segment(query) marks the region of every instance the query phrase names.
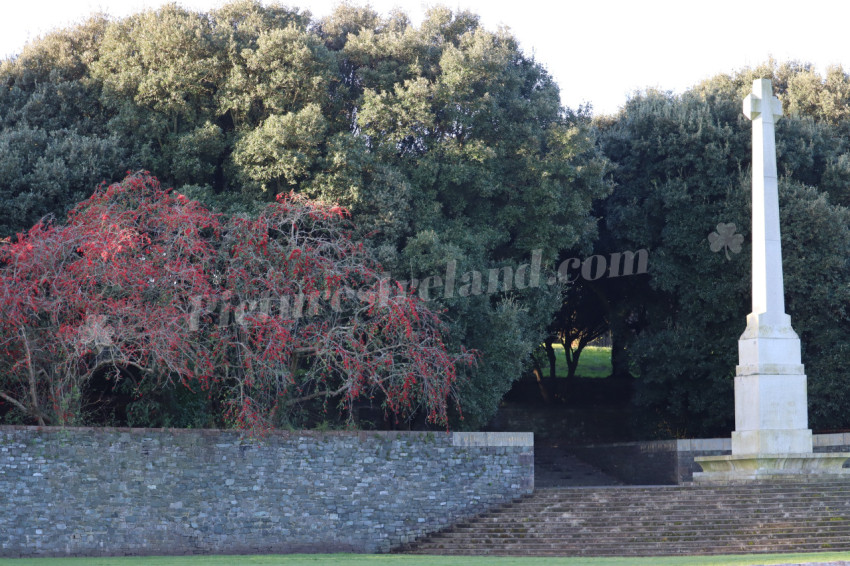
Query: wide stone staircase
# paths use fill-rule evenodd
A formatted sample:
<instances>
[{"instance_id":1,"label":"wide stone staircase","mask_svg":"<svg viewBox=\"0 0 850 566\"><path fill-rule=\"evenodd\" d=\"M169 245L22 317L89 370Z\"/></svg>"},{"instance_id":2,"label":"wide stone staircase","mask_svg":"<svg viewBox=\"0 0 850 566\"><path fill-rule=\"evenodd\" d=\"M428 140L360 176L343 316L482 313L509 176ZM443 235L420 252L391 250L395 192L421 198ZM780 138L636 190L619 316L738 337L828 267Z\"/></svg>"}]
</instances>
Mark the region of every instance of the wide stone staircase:
<instances>
[{"instance_id":1,"label":"wide stone staircase","mask_svg":"<svg viewBox=\"0 0 850 566\"><path fill-rule=\"evenodd\" d=\"M768 483L713 486L542 488L528 496L400 548L396 552L453 555L592 556L642 556L840 551L850 550L850 482L826 483Z\"/></svg>"}]
</instances>

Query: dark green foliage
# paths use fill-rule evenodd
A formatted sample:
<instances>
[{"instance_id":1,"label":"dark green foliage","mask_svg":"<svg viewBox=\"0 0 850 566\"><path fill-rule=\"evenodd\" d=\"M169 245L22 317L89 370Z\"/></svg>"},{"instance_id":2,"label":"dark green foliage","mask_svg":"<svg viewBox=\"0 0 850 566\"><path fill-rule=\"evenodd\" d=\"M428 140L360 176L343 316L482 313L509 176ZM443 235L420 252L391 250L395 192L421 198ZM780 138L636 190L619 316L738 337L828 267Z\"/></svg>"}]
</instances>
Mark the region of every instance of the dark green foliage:
<instances>
[{"instance_id":1,"label":"dark green foliage","mask_svg":"<svg viewBox=\"0 0 850 566\"><path fill-rule=\"evenodd\" d=\"M792 62L779 65L771 61L754 69L747 69L730 76L724 75L708 80L694 88L694 93L709 101L718 99L741 100L751 91L752 81L757 78L767 78L773 81L775 92L782 102L785 116L777 124L777 152L779 173L828 193L835 204L850 205L850 116L850 77L839 67L829 69L823 78L808 65Z\"/></svg>"},{"instance_id":2,"label":"dark green foliage","mask_svg":"<svg viewBox=\"0 0 850 566\"><path fill-rule=\"evenodd\" d=\"M591 202L609 190L603 179L607 165L595 144L589 117L560 108L558 88L540 64L521 52L510 33L484 31L474 14L433 8L417 29L399 12L385 19L370 9L342 5L332 16L316 21L300 10L242 0L205 14L170 5L113 22L99 16L76 28L55 33L27 47L20 56L2 63L0 74L0 196L6 204L0 213L0 237L27 228L47 212L62 213L102 181L116 181L127 170L151 170L166 184L223 212L250 212L279 193L292 190L347 206L393 278L407 281L445 274L447 263L456 260L458 276L467 271L520 266L539 249L544 266L557 259L559 251L592 241L597 222L590 214ZM462 343L483 353L478 369L464 377L462 403L465 427L485 423L541 338L558 301L556 288L541 288L443 300L441 288L432 293L448 310L453 348Z\"/></svg>"},{"instance_id":3,"label":"dark green foliage","mask_svg":"<svg viewBox=\"0 0 850 566\"><path fill-rule=\"evenodd\" d=\"M194 391L180 384L172 384L154 389L146 386L147 391L135 389L130 381L123 381L123 392L131 398L125 408L127 425L132 427L159 428L222 428L225 424L220 420L221 404L215 405L210 391Z\"/></svg>"},{"instance_id":4,"label":"dark green foliage","mask_svg":"<svg viewBox=\"0 0 850 566\"><path fill-rule=\"evenodd\" d=\"M47 213L55 213L61 217L72 205L86 197L102 180L115 178L122 173L126 154L113 134L107 131L104 115L98 102L99 88L90 78L88 65L96 58L97 47L108 22L96 17L76 29L60 31L28 46L19 58L0 62L0 200L5 204L0 210L0 234L7 235L26 229Z\"/></svg>"},{"instance_id":5,"label":"dark green foliage","mask_svg":"<svg viewBox=\"0 0 850 566\"><path fill-rule=\"evenodd\" d=\"M715 78L680 96L650 92L633 98L620 113L603 125L602 145L607 156L619 165L615 171L616 189L599 209L605 220L603 234L597 243L598 253L643 248L650 250L649 277L606 281L611 309L617 313L614 332L627 342L634 373L639 374L637 399L656 434L725 435L733 428L732 380L737 362L737 341L750 308L750 197L751 123L741 113L741 101L756 77L773 78L787 111L777 127L778 164L780 169L780 200L787 313L803 342L803 359L809 379L810 423L814 428L840 428L850 425L841 405L850 390L844 367L850 334L846 308L850 287L848 213L842 196L847 189L842 169L846 140L840 134L842 126L817 115L802 115L803 105L785 85L798 83L810 71L788 65ZM733 223L745 240L742 253L712 252L707 237L721 223Z\"/></svg>"}]
</instances>

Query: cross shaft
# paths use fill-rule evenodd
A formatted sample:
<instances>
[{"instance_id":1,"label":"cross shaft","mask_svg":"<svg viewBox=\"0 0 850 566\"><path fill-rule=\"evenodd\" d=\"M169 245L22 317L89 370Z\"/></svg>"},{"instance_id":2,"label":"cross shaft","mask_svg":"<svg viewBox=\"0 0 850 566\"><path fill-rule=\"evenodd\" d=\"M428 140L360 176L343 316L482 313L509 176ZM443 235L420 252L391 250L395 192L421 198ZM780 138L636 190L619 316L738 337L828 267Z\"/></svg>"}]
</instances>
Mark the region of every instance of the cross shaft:
<instances>
[{"instance_id":1,"label":"cross shaft","mask_svg":"<svg viewBox=\"0 0 850 566\"><path fill-rule=\"evenodd\" d=\"M764 79L754 80L753 93L744 99L744 113L752 122L752 250L753 254L752 271L752 314L765 313L768 318L785 314L780 232L775 136L775 120L782 115L782 104L772 93L771 81Z\"/></svg>"}]
</instances>

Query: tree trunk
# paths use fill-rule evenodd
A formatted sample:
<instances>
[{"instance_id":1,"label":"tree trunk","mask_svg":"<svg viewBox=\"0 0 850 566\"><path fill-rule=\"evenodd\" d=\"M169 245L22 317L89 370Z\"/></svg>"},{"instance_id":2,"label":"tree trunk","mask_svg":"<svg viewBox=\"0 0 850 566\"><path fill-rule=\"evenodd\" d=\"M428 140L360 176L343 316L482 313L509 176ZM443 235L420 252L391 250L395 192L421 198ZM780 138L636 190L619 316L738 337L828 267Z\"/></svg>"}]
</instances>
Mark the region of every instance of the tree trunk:
<instances>
[{"instance_id":1,"label":"tree trunk","mask_svg":"<svg viewBox=\"0 0 850 566\"><path fill-rule=\"evenodd\" d=\"M543 381L542 369L535 359L533 363L534 364L533 371L538 387L542 397L545 404L551 404L552 400L552 395L551 395Z\"/></svg>"},{"instance_id":2,"label":"tree trunk","mask_svg":"<svg viewBox=\"0 0 850 566\"><path fill-rule=\"evenodd\" d=\"M29 390L32 409L31 413L36 416L39 426L45 426L46 424L40 409L38 400L37 385L34 364L28 338L25 331L21 328L20 332L25 348Z\"/></svg>"},{"instance_id":3,"label":"tree trunk","mask_svg":"<svg viewBox=\"0 0 850 566\"><path fill-rule=\"evenodd\" d=\"M544 342L545 349L549 364L549 376L552 380L557 378L556 365L556 355L553 346L554 339L551 336L546 338Z\"/></svg>"},{"instance_id":4,"label":"tree trunk","mask_svg":"<svg viewBox=\"0 0 850 566\"><path fill-rule=\"evenodd\" d=\"M578 365L581 353L585 345L581 344L574 351L566 344L564 344L564 348L568 371L567 378L571 380L575 379Z\"/></svg>"},{"instance_id":5,"label":"tree trunk","mask_svg":"<svg viewBox=\"0 0 850 566\"><path fill-rule=\"evenodd\" d=\"M627 378L631 377L629 370L630 361L628 352L626 349L626 341L623 335L627 330L620 325L612 325L611 331L612 337L612 349L611 353L612 369L612 377L617 378Z\"/></svg>"}]
</instances>

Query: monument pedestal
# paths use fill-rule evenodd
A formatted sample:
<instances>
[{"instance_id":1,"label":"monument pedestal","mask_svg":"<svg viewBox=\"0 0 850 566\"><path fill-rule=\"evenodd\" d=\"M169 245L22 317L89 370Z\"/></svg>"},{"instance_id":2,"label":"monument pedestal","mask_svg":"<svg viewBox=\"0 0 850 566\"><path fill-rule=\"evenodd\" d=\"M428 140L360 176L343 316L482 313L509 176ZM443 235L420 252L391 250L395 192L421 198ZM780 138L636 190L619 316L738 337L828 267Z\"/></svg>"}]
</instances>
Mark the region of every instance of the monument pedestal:
<instances>
[{"instance_id":1,"label":"monument pedestal","mask_svg":"<svg viewBox=\"0 0 850 566\"><path fill-rule=\"evenodd\" d=\"M783 454L765 454L714 456L696 457L695 461L705 471L693 473L693 481L697 484L707 484L762 481L790 481L788 482L843 480L850 479L850 469L842 468L845 461L850 457L850 453L787 453Z\"/></svg>"},{"instance_id":2,"label":"monument pedestal","mask_svg":"<svg viewBox=\"0 0 850 566\"><path fill-rule=\"evenodd\" d=\"M799 338L792 328L790 316L784 313L754 313L747 316L747 327L738 342L739 358L734 385L735 399L735 430L732 434L732 453L748 455L759 454L791 454L812 453L812 433L808 428L806 375L801 360L801 347Z\"/></svg>"},{"instance_id":3,"label":"monument pedestal","mask_svg":"<svg viewBox=\"0 0 850 566\"><path fill-rule=\"evenodd\" d=\"M850 453L813 453L812 431L808 428L806 376L800 358L800 341L790 324L790 317L785 313L774 314L760 313L747 316L747 327L739 341L739 364L736 368L735 387L735 414L736 430L731 434L732 455L699 457L694 460L704 471L694 473L693 480L696 484L765 481L824 481L838 479L850 479L850 470L842 467Z\"/></svg>"}]
</instances>

